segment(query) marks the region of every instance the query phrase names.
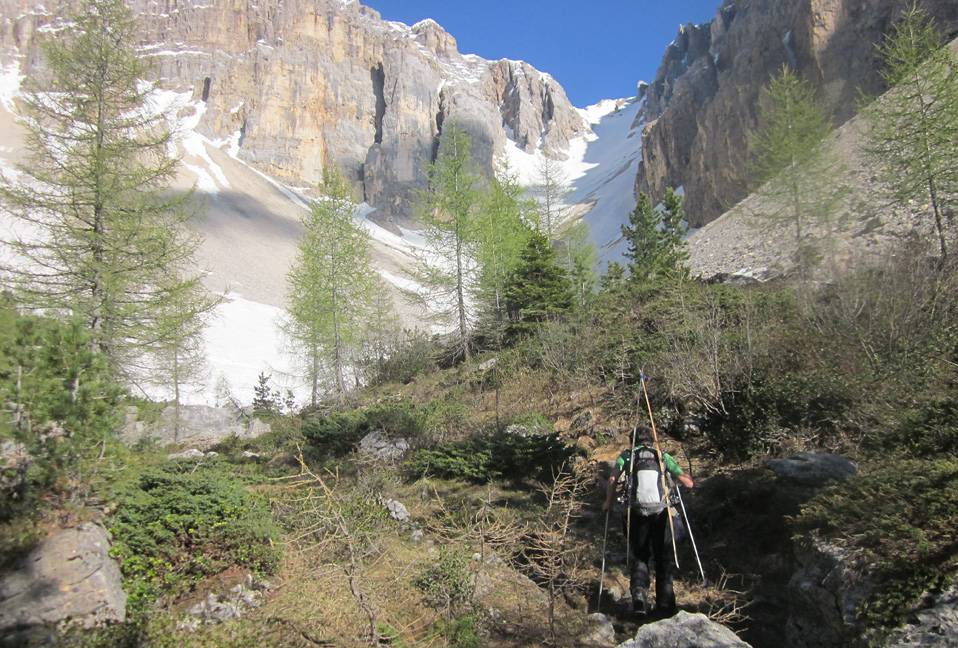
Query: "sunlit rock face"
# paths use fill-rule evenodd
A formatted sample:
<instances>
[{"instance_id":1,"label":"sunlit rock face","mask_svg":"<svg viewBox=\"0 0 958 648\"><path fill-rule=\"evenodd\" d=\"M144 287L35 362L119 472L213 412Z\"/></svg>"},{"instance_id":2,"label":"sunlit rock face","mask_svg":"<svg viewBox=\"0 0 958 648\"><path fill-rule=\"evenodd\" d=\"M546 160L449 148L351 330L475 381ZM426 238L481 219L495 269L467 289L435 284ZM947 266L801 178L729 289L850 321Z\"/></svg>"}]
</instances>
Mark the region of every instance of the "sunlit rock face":
<instances>
[{"instance_id":1,"label":"sunlit rock face","mask_svg":"<svg viewBox=\"0 0 958 648\"><path fill-rule=\"evenodd\" d=\"M908 0L725 0L710 23L698 26L684 25L665 53L659 71L645 93L643 160L636 179L636 191L644 191L657 198L669 187L685 186L687 211L694 227L710 222L746 196L746 134L756 127L760 94L772 76L786 64L801 72L833 111L836 126L854 115L860 93L875 94L883 90L877 47L887 30L914 1ZM958 29L958 3L947 0L926 0L918 4L939 22L945 34L953 37Z\"/></svg>"},{"instance_id":2,"label":"sunlit rock face","mask_svg":"<svg viewBox=\"0 0 958 648\"><path fill-rule=\"evenodd\" d=\"M560 158L570 139L589 129L555 81L524 63L511 61L492 62L458 53L455 39L432 20L409 26L383 21L378 13L356 2L336 0L265 0L257 3L235 0L133 0L130 4L144 27L140 51L154 59L162 87L191 94L201 107L197 131L215 141L233 141L238 157L266 174L300 186L316 184L325 165L338 164L355 185L357 195L379 209L375 218L407 224L414 213L415 190L425 188L427 163L434 159L443 125L456 121L472 134L476 157L487 174L492 172L494 156L502 152L509 132L527 152L541 146ZM18 63L22 74L31 76L43 68L36 46L36 34L57 29L61 20L40 0L0 0L3 19L0 30L2 64Z\"/></svg>"}]
</instances>

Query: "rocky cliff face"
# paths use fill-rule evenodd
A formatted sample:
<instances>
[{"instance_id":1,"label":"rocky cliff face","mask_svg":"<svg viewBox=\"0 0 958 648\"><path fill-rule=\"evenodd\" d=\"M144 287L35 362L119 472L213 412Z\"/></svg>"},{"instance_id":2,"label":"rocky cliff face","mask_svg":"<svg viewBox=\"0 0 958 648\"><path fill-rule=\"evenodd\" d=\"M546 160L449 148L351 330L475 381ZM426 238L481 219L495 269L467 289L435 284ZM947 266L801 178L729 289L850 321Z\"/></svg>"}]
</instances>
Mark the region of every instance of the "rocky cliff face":
<instances>
[{"instance_id":1,"label":"rocky cliff face","mask_svg":"<svg viewBox=\"0 0 958 648\"><path fill-rule=\"evenodd\" d=\"M238 157L269 175L301 185L316 183L325 164L338 163L382 218L407 222L411 215L414 190L425 187L425 164L434 158L443 124L454 120L469 129L479 161L491 172L494 156L504 148L507 128L527 151L540 145L559 157L570 139L589 129L555 81L523 63L510 61L491 62L458 53L455 39L431 20L410 27L383 21L378 13L354 1L338 0L158 0L130 0L144 27L142 51L155 59L158 76L167 89L192 92L203 108L198 131L213 140L232 140L239 146ZM39 0L0 0L3 19L0 32L4 65L18 61L21 74L30 75L40 63L36 48L36 32L56 28L60 15L47 11Z\"/></svg>"},{"instance_id":2,"label":"rocky cliff face","mask_svg":"<svg viewBox=\"0 0 958 648\"><path fill-rule=\"evenodd\" d=\"M756 127L758 100L770 77L786 64L797 68L812 84L833 111L836 126L853 116L859 91L872 95L883 90L875 44L913 0L725 0L711 24L684 26L664 55L661 67L645 94L643 157L636 180L636 189L658 198L668 186L685 186L686 206L693 225L700 226L718 217L746 195L746 133ZM918 3L952 35L958 28L958 3L948 0L923 0Z\"/></svg>"}]
</instances>

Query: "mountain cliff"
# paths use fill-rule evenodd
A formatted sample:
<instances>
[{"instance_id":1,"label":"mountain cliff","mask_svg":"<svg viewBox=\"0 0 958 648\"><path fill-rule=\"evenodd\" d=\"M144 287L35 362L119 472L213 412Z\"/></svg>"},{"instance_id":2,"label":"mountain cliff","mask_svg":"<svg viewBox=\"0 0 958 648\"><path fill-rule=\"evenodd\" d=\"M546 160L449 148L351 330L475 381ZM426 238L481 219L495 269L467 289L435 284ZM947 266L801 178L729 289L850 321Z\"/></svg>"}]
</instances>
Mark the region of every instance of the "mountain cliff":
<instances>
[{"instance_id":1,"label":"mountain cliff","mask_svg":"<svg viewBox=\"0 0 958 648\"><path fill-rule=\"evenodd\" d=\"M374 219L407 224L412 216L414 191L425 187L427 162L433 160L443 122L456 120L470 132L478 158L491 174L494 156L502 152L508 134L527 152L540 146L560 158L570 139L589 129L555 80L524 63L505 60L494 62L458 53L455 39L430 19L413 26L383 21L378 13L351 0L222 0L134 0L130 3L144 26L142 51L155 59L158 77L165 89L190 93L203 107L195 130L212 141L233 141L238 158L270 176L295 185L315 185L325 164L338 163L376 213ZM0 34L4 66L17 61L21 75L32 75L40 64L34 35L57 27L61 11L50 12L48 3L25 0L0 0L3 19Z\"/></svg>"},{"instance_id":2,"label":"mountain cliff","mask_svg":"<svg viewBox=\"0 0 958 648\"><path fill-rule=\"evenodd\" d=\"M638 119L644 121L642 155L634 189L659 197L668 186L685 188L686 208L693 226L700 226L715 219L746 196L746 134L757 125L758 99L771 76L787 63L805 76L833 112L836 127L854 115L860 91L871 96L882 91L877 48L888 28L915 0L725 0L711 23L683 26L665 54L654 81L644 90L645 107ZM958 29L958 4L950 0L920 0L918 4L953 36Z\"/></svg>"}]
</instances>

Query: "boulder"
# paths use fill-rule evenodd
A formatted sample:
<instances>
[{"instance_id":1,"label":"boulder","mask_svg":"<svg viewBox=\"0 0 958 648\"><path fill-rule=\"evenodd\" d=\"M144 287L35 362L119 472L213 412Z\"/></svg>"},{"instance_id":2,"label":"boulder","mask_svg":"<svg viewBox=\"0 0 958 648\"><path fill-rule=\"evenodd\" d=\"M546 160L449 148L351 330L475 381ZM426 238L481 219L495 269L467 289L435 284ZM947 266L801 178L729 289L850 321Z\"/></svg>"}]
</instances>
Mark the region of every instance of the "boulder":
<instances>
[{"instance_id":1,"label":"boulder","mask_svg":"<svg viewBox=\"0 0 958 648\"><path fill-rule=\"evenodd\" d=\"M210 592L205 600L191 607L187 612L187 619L179 624L180 628L195 629L200 625L213 625L240 618L249 612L259 607L263 602L263 594L262 590L269 589L269 584L256 582L251 577L247 577L246 582L238 584L222 596Z\"/></svg>"},{"instance_id":2,"label":"boulder","mask_svg":"<svg viewBox=\"0 0 958 648\"><path fill-rule=\"evenodd\" d=\"M391 499L387 499L384 504L391 518L401 522L405 522L411 519L410 513L402 503L396 500Z\"/></svg>"},{"instance_id":3,"label":"boulder","mask_svg":"<svg viewBox=\"0 0 958 648\"><path fill-rule=\"evenodd\" d=\"M954 588L934 598L931 606L917 613L907 624L891 633L887 640L886 648L911 648L917 646L924 648L949 648L958 645L958 589Z\"/></svg>"},{"instance_id":4,"label":"boulder","mask_svg":"<svg viewBox=\"0 0 958 648\"><path fill-rule=\"evenodd\" d=\"M373 431L366 435L360 442L358 450L360 455L381 459L399 460L409 451L410 447L409 443L403 438L395 439L389 439L382 431Z\"/></svg>"},{"instance_id":5,"label":"boulder","mask_svg":"<svg viewBox=\"0 0 958 648\"><path fill-rule=\"evenodd\" d=\"M710 620L704 614L681 611L674 616L655 623L643 625L638 631L634 639L620 644L618 648L750 648L748 644L735 635L731 630Z\"/></svg>"},{"instance_id":6,"label":"boulder","mask_svg":"<svg viewBox=\"0 0 958 648\"><path fill-rule=\"evenodd\" d=\"M853 567L846 551L830 542L816 537L807 537L796 542L795 557L798 569L788 584L789 617L785 628L789 648L841 648L859 642L870 630L858 621L858 609L873 589L868 575ZM958 587L933 596L928 595L926 607L912 615L908 622L891 633L884 644L888 648L944 648L958 645Z\"/></svg>"},{"instance_id":7,"label":"boulder","mask_svg":"<svg viewBox=\"0 0 958 648\"><path fill-rule=\"evenodd\" d=\"M858 474L857 464L849 459L828 453L818 452L800 452L787 458L769 460L766 464L779 478L800 486L815 487L820 486L829 481L840 481Z\"/></svg>"},{"instance_id":8,"label":"boulder","mask_svg":"<svg viewBox=\"0 0 958 648\"><path fill-rule=\"evenodd\" d=\"M0 580L0 635L31 627L68 621L74 621L88 628L101 623L122 622L125 618L126 595L122 589L122 579L117 563L109 556L110 534L99 522L90 522L74 528L63 530L45 540L32 551L17 569Z\"/></svg>"},{"instance_id":9,"label":"boulder","mask_svg":"<svg viewBox=\"0 0 958 648\"><path fill-rule=\"evenodd\" d=\"M611 619L605 615L600 613L593 613L588 617L595 625L594 630L584 638L583 644L590 646L615 646L615 630Z\"/></svg>"},{"instance_id":10,"label":"boulder","mask_svg":"<svg viewBox=\"0 0 958 648\"><path fill-rule=\"evenodd\" d=\"M790 648L837 648L847 645L852 637L859 636L863 629L856 623L858 606L870 590L863 575L850 568L846 551L825 540L813 536L800 539L795 546L795 559L798 568L788 584L789 617L785 628Z\"/></svg>"}]
</instances>

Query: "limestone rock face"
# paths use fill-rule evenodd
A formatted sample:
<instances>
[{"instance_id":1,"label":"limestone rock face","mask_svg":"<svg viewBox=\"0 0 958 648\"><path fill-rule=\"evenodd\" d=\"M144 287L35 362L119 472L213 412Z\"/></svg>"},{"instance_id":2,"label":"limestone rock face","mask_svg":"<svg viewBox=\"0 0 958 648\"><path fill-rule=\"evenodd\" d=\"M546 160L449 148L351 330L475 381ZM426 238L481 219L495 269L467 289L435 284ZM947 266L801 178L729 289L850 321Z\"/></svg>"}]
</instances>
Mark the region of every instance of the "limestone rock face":
<instances>
[{"instance_id":1,"label":"limestone rock face","mask_svg":"<svg viewBox=\"0 0 958 648\"><path fill-rule=\"evenodd\" d=\"M917 612L911 620L902 627L892 632L886 644L887 648L909 648L915 646L926 648L947 648L958 644L958 590L952 589L937 596L929 608Z\"/></svg>"},{"instance_id":2,"label":"limestone rock face","mask_svg":"<svg viewBox=\"0 0 958 648\"><path fill-rule=\"evenodd\" d=\"M205 449L233 436L243 439L258 437L271 431L269 424L259 419L250 419L247 413L234 409L196 405L185 405L180 407L178 412L173 406L166 407L156 422L150 425L136 419L135 407L127 412L127 419L122 435L123 440L132 445L141 439L150 438L159 445L164 446L177 443Z\"/></svg>"},{"instance_id":3,"label":"limestone rock face","mask_svg":"<svg viewBox=\"0 0 958 648\"><path fill-rule=\"evenodd\" d=\"M127 595L122 590L122 579L118 566L109 555L110 537L106 529L98 523L88 523L78 527L61 531L38 545L27 557L18 570L7 575L0 582L0 635L37 625L71 620L88 627L105 622L124 621Z\"/></svg>"},{"instance_id":4,"label":"limestone rock face","mask_svg":"<svg viewBox=\"0 0 958 648\"><path fill-rule=\"evenodd\" d=\"M687 216L695 228L710 222L746 196L746 134L756 127L760 94L770 78L786 64L800 71L833 110L836 126L853 116L859 91L874 95L883 90L876 48L886 30L912 4L912 0L725 0L711 24L682 27L674 43L667 49L656 77L645 92L643 155L636 181L636 191L644 191L657 200L668 187L685 186ZM929 0L920 4L949 34L958 29L958 4L944 0Z\"/></svg>"},{"instance_id":5,"label":"limestone rock face","mask_svg":"<svg viewBox=\"0 0 958 648\"><path fill-rule=\"evenodd\" d=\"M789 646L793 648L837 648L848 645L850 641L861 633L862 629L857 622L857 608L870 590L865 577L851 568L844 550L822 539L810 537L795 543L795 557L798 568L788 584L789 616L786 629Z\"/></svg>"},{"instance_id":6,"label":"limestone rock face","mask_svg":"<svg viewBox=\"0 0 958 648\"><path fill-rule=\"evenodd\" d=\"M859 607L872 590L873 581L869 574L854 567L847 551L826 540L815 537L806 537L795 543L796 570L788 585L789 616L786 629L789 648L841 648L860 641L867 628L859 619ZM936 648L958 645L958 590L952 588L943 592L928 593L925 599L925 606L911 615L904 625L891 632L884 644L888 648L903 648L917 646Z\"/></svg>"},{"instance_id":7,"label":"limestone rock face","mask_svg":"<svg viewBox=\"0 0 958 648\"><path fill-rule=\"evenodd\" d=\"M325 165L338 164L355 186L356 194L380 210L375 217L407 224L413 212L414 191L426 187L426 164L435 158L442 125L455 119L474 137L474 152L485 171L491 174L493 157L504 149L506 124L524 148L531 151L540 143L555 156L561 156L571 137L589 129L556 82L526 64L509 61L492 62L458 53L455 39L431 19L410 27L381 20L380 14L358 3L339 0L265 0L255 3L237 0L131 0L130 5L145 29L140 49L154 59L161 87L185 94L196 106L197 131L214 141L232 142L240 159L269 175L300 186L316 184ZM56 26L61 17L47 11L42 0L0 0L0 64L18 63L21 75L34 75L42 65L36 48L36 32Z\"/></svg>"}]
</instances>

